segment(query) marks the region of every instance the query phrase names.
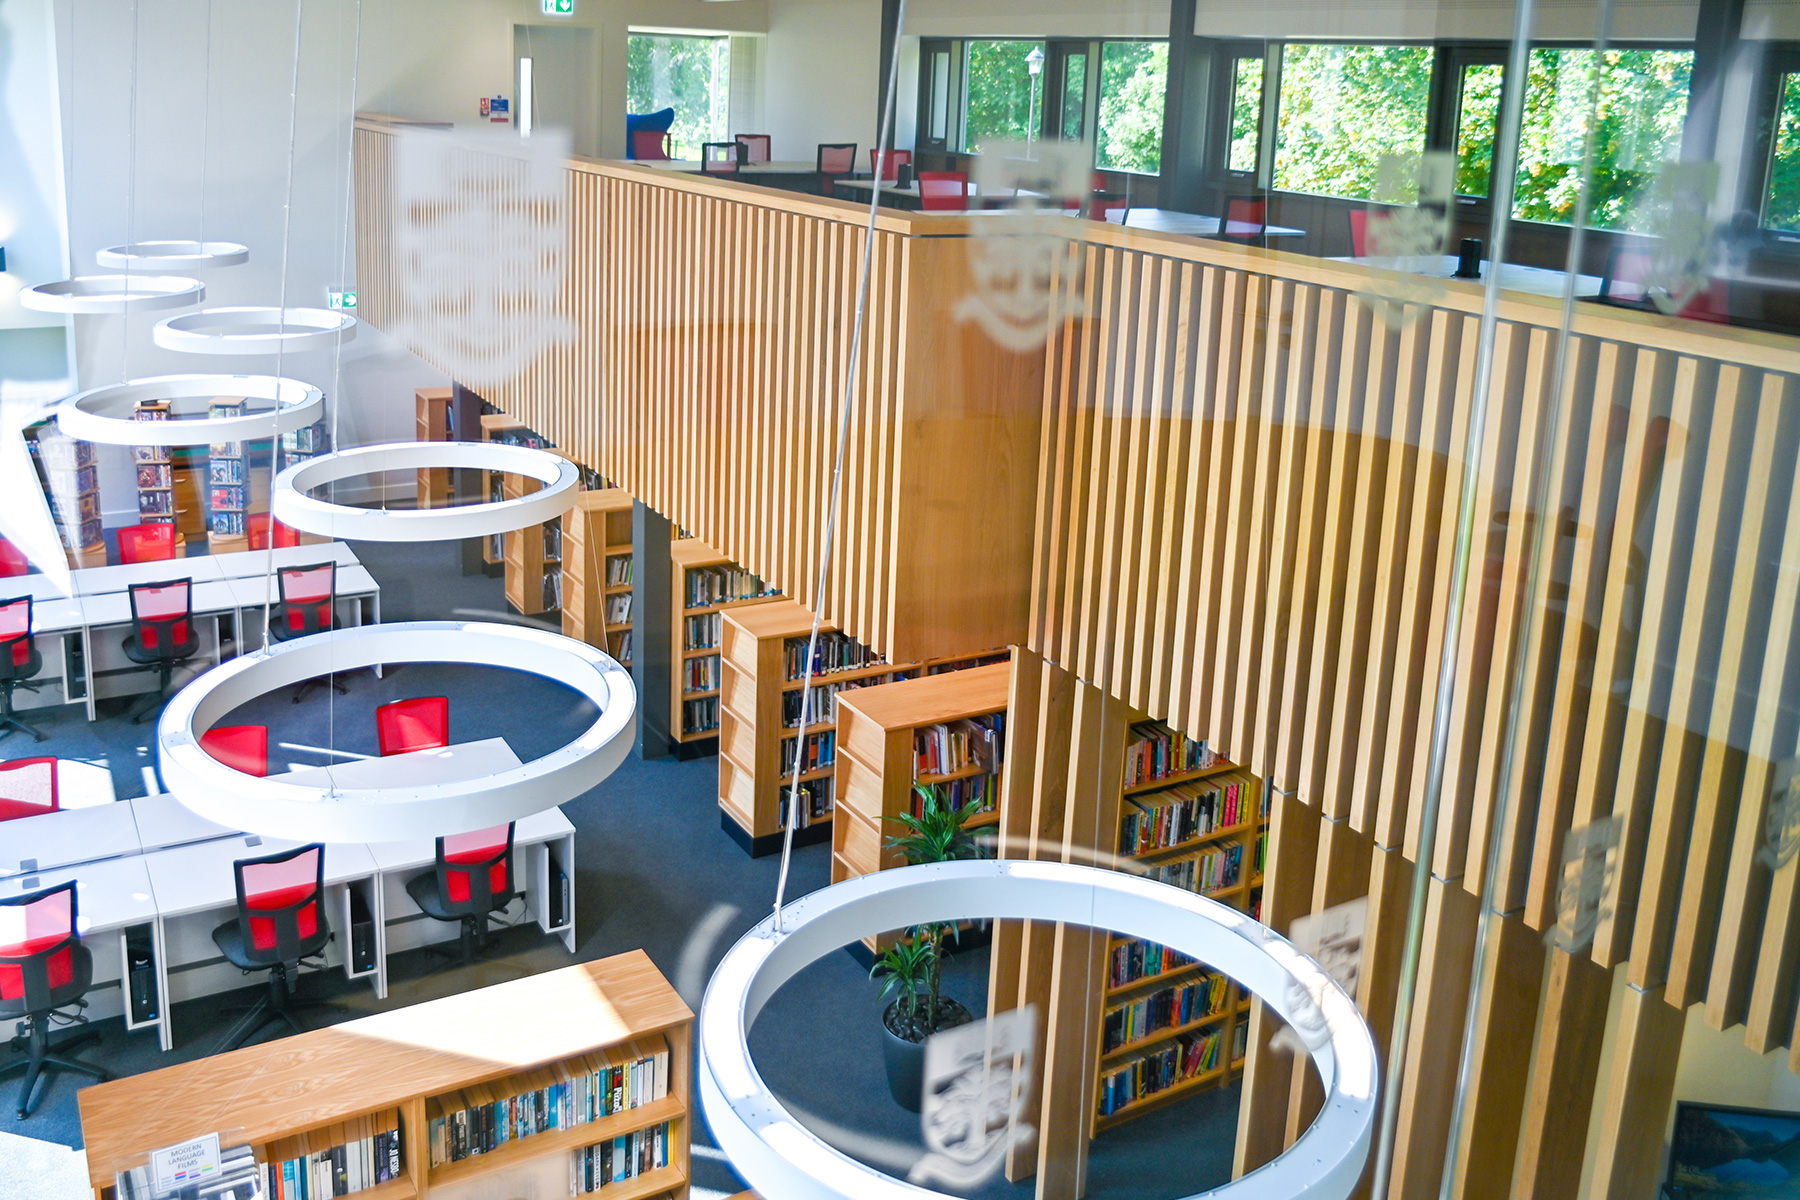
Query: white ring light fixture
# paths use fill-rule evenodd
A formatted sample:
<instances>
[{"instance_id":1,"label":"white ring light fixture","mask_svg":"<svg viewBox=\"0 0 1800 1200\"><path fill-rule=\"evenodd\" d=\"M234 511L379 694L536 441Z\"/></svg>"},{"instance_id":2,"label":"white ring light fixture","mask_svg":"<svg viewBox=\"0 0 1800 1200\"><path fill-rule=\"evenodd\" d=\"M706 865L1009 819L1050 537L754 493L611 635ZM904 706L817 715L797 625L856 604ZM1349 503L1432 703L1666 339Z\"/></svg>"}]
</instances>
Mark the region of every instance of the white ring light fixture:
<instances>
[{"instance_id":1,"label":"white ring light fixture","mask_svg":"<svg viewBox=\"0 0 1800 1200\"><path fill-rule=\"evenodd\" d=\"M276 644L268 650L233 659L201 675L170 698L158 725L159 768L165 785L187 808L226 827L304 841L385 841L470 831L516 820L579 796L606 779L623 760L634 740L636 696L629 673L614 659L587 644L536 628L488 623L412 622L345 628ZM440 662L505 666L539 675L570 687L594 703L600 712L592 725L562 749L505 771L463 780L402 787L339 790L283 782L278 774L261 779L233 770L204 752L198 739L239 704L306 679L378 664Z\"/></svg>"},{"instance_id":2,"label":"white ring light fixture","mask_svg":"<svg viewBox=\"0 0 1800 1200\"><path fill-rule=\"evenodd\" d=\"M323 391L300 380L263 375L190 374L149 377L122 384L99 387L65 398L55 412L59 427L70 436L90 442L113 445L186 446L272 437L279 429L297 429L314 421L323 405ZM268 411L234 417L204 417L178 420L142 421L132 418L137 402L167 400L175 414L197 409L203 415L212 400L223 397L263 400L279 405Z\"/></svg>"},{"instance_id":3,"label":"white ring light fixture","mask_svg":"<svg viewBox=\"0 0 1800 1200\"><path fill-rule=\"evenodd\" d=\"M203 270L238 265L247 261L250 252L245 245L226 242L183 240L160 240L134 243L106 248L96 252L96 259L100 267L123 270Z\"/></svg>"},{"instance_id":4,"label":"white ring light fixture","mask_svg":"<svg viewBox=\"0 0 1800 1200\"><path fill-rule=\"evenodd\" d=\"M271 508L275 518L293 529L339 540L424 541L467 538L517 530L557 518L571 509L578 498L579 472L569 460L544 450L487 442L406 442L366 446L325 454L289 466L276 477L271 492ZM539 490L517 498L445 508L389 511L339 505L309 495L313 490L343 479L379 472L460 467L528 476L544 485Z\"/></svg>"},{"instance_id":5,"label":"white ring light fixture","mask_svg":"<svg viewBox=\"0 0 1800 1200\"><path fill-rule=\"evenodd\" d=\"M1250 1174L1204 1194L1211 1200L1274 1197L1343 1200L1356 1188L1368 1153L1377 1112L1378 1066L1373 1038L1349 996L1313 961L1268 928L1216 901L1125 873L1069 864L1001 860L896 868L834 885L787 905L779 933L771 916L745 935L724 957L708 984L698 1021L699 1087L708 1124L732 1165L758 1194L790 1200L948 1200L944 1194L895 1179L840 1153L808 1130L773 1096L750 1058L747 1033L770 996L805 966L860 938L896 928L979 917L1061 921L1153 940L1204 961L1246 986L1283 1019L1329 1030L1329 1038L1311 1053L1327 1095L1318 1119L1287 1152Z\"/></svg>"},{"instance_id":6,"label":"white ring light fixture","mask_svg":"<svg viewBox=\"0 0 1800 1200\"><path fill-rule=\"evenodd\" d=\"M170 275L105 275L86 276L24 288L17 294L20 305L31 310L72 315L97 315L185 307L202 302L205 297L205 286L196 279Z\"/></svg>"},{"instance_id":7,"label":"white ring light fixture","mask_svg":"<svg viewBox=\"0 0 1800 1200\"><path fill-rule=\"evenodd\" d=\"M158 346L179 352L213 354L272 354L279 351L294 352L329 347L354 337L357 320L346 313L316 308L282 308L267 306L216 307L165 318L155 324L151 335Z\"/></svg>"}]
</instances>

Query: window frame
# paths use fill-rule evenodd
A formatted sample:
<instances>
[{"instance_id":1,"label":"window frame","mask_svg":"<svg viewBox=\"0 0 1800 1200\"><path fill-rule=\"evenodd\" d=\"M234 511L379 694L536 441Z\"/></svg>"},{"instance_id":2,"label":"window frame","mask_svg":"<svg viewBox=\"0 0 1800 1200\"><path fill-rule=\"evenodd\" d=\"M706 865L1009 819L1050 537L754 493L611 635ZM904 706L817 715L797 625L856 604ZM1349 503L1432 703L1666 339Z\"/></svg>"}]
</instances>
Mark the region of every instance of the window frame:
<instances>
[{"instance_id":1,"label":"window frame","mask_svg":"<svg viewBox=\"0 0 1800 1200\"><path fill-rule=\"evenodd\" d=\"M1750 138L1749 169L1743 172L1743 191L1740 196L1741 205L1756 214L1756 237L1765 252L1784 257L1800 257L1800 231L1774 230L1764 224L1773 164L1775 129L1782 93L1782 80L1789 75L1800 75L1800 42L1770 42L1767 46L1754 87L1753 130Z\"/></svg>"},{"instance_id":2,"label":"window frame","mask_svg":"<svg viewBox=\"0 0 1800 1200\"><path fill-rule=\"evenodd\" d=\"M1502 147L1500 130L1514 83L1508 68L1509 48L1507 42L1460 41L1439 45L1433 59L1430 99L1428 103L1426 149L1457 153L1462 111L1463 79L1469 67L1499 65L1503 74L1489 163L1489 192L1484 197L1456 192L1452 199L1462 220L1491 222L1493 189L1498 180L1498 170Z\"/></svg>"},{"instance_id":3,"label":"window frame","mask_svg":"<svg viewBox=\"0 0 1800 1200\"><path fill-rule=\"evenodd\" d=\"M961 39L941 38L922 38L920 42L919 83L914 141L915 151L945 154L960 153L949 148L962 142L962 105L965 87L962 78L966 56ZM945 130L944 138L931 138L931 103L936 81L935 54L941 51L947 53L946 68L948 73Z\"/></svg>"},{"instance_id":4,"label":"window frame","mask_svg":"<svg viewBox=\"0 0 1800 1200\"><path fill-rule=\"evenodd\" d=\"M1279 53L1271 54L1271 48L1279 48L1281 41L1229 39L1219 41L1214 49L1212 80L1210 86L1209 111L1216 115L1209 121L1211 150L1207 155L1206 174L1223 183L1227 192L1241 192L1265 188L1272 174L1274 127L1270 102L1271 85L1279 89ZM1244 59L1260 59L1263 63L1263 79L1258 111L1256 161L1250 171L1233 170L1229 165L1235 109L1237 64Z\"/></svg>"},{"instance_id":5,"label":"window frame","mask_svg":"<svg viewBox=\"0 0 1800 1200\"><path fill-rule=\"evenodd\" d=\"M1001 37L975 37L960 39L960 61L956 68L960 74L960 101L958 107L956 148L950 152L979 158L980 150L967 148L969 67L970 48L977 43L995 43L1012 42L1043 46L1045 51L1045 69L1048 70L1050 37L1045 36L1005 36ZM1033 133L1034 137L1041 138L1048 106L1043 97L1048 90L1046 85L1040 89L1036 119L1037 128ZM1032 118L1028 114L1027 127L1031 126Z\"/></svg>"}]
</instances>

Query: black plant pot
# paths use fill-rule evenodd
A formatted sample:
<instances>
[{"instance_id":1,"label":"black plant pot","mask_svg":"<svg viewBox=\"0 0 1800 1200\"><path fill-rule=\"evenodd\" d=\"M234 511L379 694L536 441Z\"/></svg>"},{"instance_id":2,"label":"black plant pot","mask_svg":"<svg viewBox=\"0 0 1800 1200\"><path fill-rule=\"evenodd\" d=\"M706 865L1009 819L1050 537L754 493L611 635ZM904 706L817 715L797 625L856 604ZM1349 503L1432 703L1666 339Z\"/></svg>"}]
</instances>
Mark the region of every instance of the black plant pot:
<instances>
[{"instance_id":1,"label":"black plant pot","mask_svg":"<svg viewBox=\"0 0 1800 1200\"><path fill-rule=\"evenodd\" d=\"M922 1106L924 1041L900 1036L895 1032L897 1000L888 1006L882 1018L883 1052L888 1084L893 1099L906 1110L917 1113ZM942 1030L969 1023L975 1018L961 1003L947 997L940 997L937 1029Z\"/></svg>"}]
</instances>

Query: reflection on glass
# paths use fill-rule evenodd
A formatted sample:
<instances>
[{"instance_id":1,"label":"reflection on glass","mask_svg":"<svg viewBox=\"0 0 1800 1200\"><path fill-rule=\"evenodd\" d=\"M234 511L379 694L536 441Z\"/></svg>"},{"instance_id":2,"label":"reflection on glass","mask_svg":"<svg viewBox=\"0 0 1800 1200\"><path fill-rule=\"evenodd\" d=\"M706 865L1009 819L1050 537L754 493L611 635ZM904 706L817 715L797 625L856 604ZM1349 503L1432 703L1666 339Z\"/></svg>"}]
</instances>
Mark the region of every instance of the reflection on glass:
<instances>
[{"instance_id":1,"label":"reflection on glass","mask_svg":"<svg viewBox=\"0 0 1800 1200\"><path fill-rule=\"evenodd\" d=\"M1489 196L1504 69L1500 64L1475 64L1466 67L1463 73L1457 124L1456 194L1483 197Z\"/></svg>"},{"instance_id":2,"label":"reflection on glass","mask_svg":"<svg viewBox=\"0 0 1800 1200\"><path fill-rule=\"evenodd\" d=\"M1530 56L1513 215L1518 219L1566 224L1575 218L1590 113L1594 121L1594 162L1587 188L1590 226L1603 229L1639 231L1635 210L1665 160L1679 157L1693 54L1691 50L1608 50L1599 60L1591 49L1536 48ZM1599 97L1591 95L1591 81L1599 61Z\"/></svg>"},{"instance_id":3,"label":"reflection on glass","mask_svg":"<svg viewBox=\"0 0 1800 1200\"><path fill-rule=\"evenodd\" d=\"M673 157L698 160L703 142L726 139L730 70L729 38L722 37L660 36L632 34L628 37L627 106L632 113L648 113L671 107L676 111L670 130Z\"/></svg>"},{"instance_id":4,"label":"reflection on glass","mask_svg":"<svg viewBox=\"0 0 1800 1200\"><path fill-rule=\"evenodd\" d=\"M1374 199L1380 161L1391 155L1416 156L1424 149L1432 55L1427 47L1404 46L1289 44L1283 47L1274 176L1275 189L1362 199Z\"/></svg>"},{"instance_id":5,"label":"reflection on glass","mask_svg":"<svg viewBox=\"0 0 1800 1200\"><path fill-rule=\"evenodd\" d=\"M950 56L948 51L938 51L933 54L932 67L932 87L930 129L930 138L941 142L946 136L949 96L949 68Z\"/></svg>"},{"instance_id":6,"label":"reflection on glass","mask_svg":"<svg viewBox=\"0 0 1800 1200\"><path fill-rule=\"evenodd\" d=\"M1083 54L1073 54L1064 59L1064 70L1061 136L1067 140L1080 140L1084 135L1087 55Z\"/></svg>"},{"instance_id":7,"label":"reflection on glass","mask_svg":"<svg viewBox=\"0 0 1800 1200\"><path fill-rule=\"evenodd\" d=\"M1231 171L1254 172L1257 167L1265 66L1264 57L1240 57L1236 63L1234 82L1231 133L1227 167Z\"/></svg>"},{"instance_id":8,"label":"reflection on glass","mask_svg":"<svg viewBox=\"0 0 1800 1200\"><path fill-rule=\"evenodd\" d=\"M966 96L966 116L962 149L966 152L980 152L983 142L999 140L1025 141L1034 103L1033 92L1036 82L1029 70L1027 59L1033 50L1042 51L1042 42L1005 40L974 40L967 43Z\"/></svg>"},{"instance_id":9,"label":"reflection on glass","mask_svg":"<svg viewBox=\"0 0 1800 1200\"><path fill-rule=\"evenodd\" d=\"M1166 42L1109 42L1102 44L1098 128L1097 165L1110 169L1152 173L1160 171L1163 122L1168 68L1168 46Z\"/></svg>"},{"instance_id":10,"label":"reflection on glass","mask_svg":"<svg viewBox=\"0 0 1800 1200\"><path fill-rule=\"evenodd\" d=\"M1800 233L1800 72L1792 72L1782 78L1775 117L1768 185L1762 223L1766 229Z\"/></svg>"}]
</instances>

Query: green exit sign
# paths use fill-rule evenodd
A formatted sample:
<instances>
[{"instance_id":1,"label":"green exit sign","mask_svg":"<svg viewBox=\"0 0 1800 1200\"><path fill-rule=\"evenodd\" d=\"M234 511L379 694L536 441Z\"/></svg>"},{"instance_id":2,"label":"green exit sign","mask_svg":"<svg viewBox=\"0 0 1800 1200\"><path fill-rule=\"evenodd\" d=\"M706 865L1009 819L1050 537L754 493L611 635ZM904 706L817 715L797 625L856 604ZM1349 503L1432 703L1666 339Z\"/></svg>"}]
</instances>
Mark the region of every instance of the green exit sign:
<instances>
[{"instance_id":1,"label":"green exit sign","mask_svg":"<svg viewBox=\"0 0 1800 1200\"><path fill-rule=\"evenodd\" d=\"M357 297L355 291L329 291L328 296L329 308L333 310L354 310L357 306Z\"/></svg>"},{"instance_id":2,"label":"green exit sign","mask_svg":"<svg viewBox=\"0 0 1800 1200\"><path fill-rule=\"evenodd\" d=\"M553 15L573 16L575 7L575 0L542 0L542 9L545 14Z\"/></svg>"}]
</instances>

